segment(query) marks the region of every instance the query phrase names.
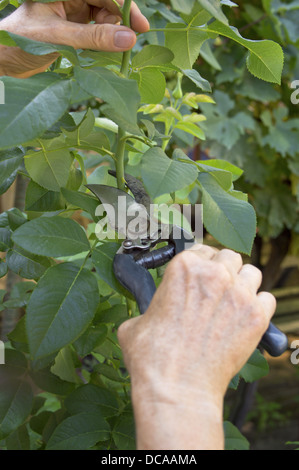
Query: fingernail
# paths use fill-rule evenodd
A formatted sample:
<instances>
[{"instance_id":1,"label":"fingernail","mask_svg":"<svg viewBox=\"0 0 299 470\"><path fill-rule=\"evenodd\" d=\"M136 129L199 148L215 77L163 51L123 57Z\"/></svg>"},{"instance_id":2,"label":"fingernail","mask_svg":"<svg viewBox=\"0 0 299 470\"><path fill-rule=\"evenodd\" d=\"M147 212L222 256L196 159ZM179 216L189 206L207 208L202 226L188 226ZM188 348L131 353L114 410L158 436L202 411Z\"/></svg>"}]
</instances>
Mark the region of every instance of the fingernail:
<instances>
[{"instance_id":1,"label":"fingernail","mask_svg":"<svg viewBox=\"0 0 299 470\"><path fill-rule=\"evenodd\" d=\"M117 31L114 36L114 45L119 48L124 49L129 48L133 46L135 37L134 33L133 33L126 31Z\"/></svg>"}]
</instances>

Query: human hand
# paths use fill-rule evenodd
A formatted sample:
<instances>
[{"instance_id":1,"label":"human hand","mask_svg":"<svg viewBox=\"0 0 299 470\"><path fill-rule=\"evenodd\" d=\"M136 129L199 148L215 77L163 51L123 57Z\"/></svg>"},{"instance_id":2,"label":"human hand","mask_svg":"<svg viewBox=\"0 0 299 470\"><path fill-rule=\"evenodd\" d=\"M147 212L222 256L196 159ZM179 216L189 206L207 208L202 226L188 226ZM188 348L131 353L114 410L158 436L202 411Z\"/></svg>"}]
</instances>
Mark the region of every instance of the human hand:
<instances>
[{"instance_id":1,"label":"human hand","mask_svg":"<svg viewBox=\"0 0 299 470\"><path fill-rule=\"evenodd\" d=\"M78 0L60 1L46 4L34 2L28 0L9 16L3 19L0 23L1 30L5 30L38 41L71 46L77 49L90 49L100 51L122 52L130 49L136 44L136 32L145 32L150 28L147 20L141 13L136 4L132 1L131 14L131 29L118 24L121 20L119 9L113 0ZM53 53L42 56L36 56L27 53L16 47L1 46L0 74L23 78L45 71L58 57L58 53ZM122 5L124 0L118 0L118 4ZM93 20L96 24L89 24Z\"/></svg>"},{"instance_id":2,"label":"human hand","mask_svg":"<svg viewBox=\"0 0 299 470\"><path fill-rule=\"evenodd\" d=\"M133 403L137 428L138 448L172 449L223 448L222 424L222 407L224 395L231 379L244 365L260 341L268 326L276 306L275 298L269 293L257 293L262 277L258 269L250 265L243 265L241 256L229 250L218 251L206 246L198 245L175 257L166 269L163 279L146 313L142 316L128 320L119 327L118 335L126 366L131 374ZM203 423L210 432L203 432ZM158 424L153 430L153 420Z\"/></svg>"}]
</instances>

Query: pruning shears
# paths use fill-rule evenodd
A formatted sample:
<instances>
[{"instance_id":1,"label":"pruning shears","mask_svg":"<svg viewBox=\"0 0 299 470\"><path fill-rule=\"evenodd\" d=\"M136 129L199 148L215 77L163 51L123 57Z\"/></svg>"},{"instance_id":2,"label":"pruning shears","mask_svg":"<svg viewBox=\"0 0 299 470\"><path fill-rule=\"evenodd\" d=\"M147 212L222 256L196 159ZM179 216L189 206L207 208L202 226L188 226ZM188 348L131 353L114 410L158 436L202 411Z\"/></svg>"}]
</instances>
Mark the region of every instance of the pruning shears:
<instances>
[{"instance_id":1,"label":"pruning shears","mask_svg":"<svg viewBox=\"0 0 299 470\"><path fill-rule=\"evenodd\" d=\"M164 238L166 224L160 222L154 225L155 230L150 230L152 218L150 210L152 202L141 181L132 176L125 174L126 185L133 195L133 197L126 192L110 186L92 184L86 186L103 204L113 206L116 217L110 222L114 229L125 238L115 256L113 263L113 268L115 276L122 286L134 296L141 314L145 313L149 306L156 290L154 279L148 270L163 266L179 253L195 242L193 237L187 230L175 225L167 226L167 238ZM288 340L285 334L278 329L274 324L271 322L259 345L272 356L277 357L284 353L288 347ZM142 236L136 236L136 232L129 231L128 229L138 209L142 209L140 223L143 227ZM119 212L120 208L119 201L119 197L123 197L123 203L120 209L127 211L125 222L120 222ZM160 242L166 242L163 247L157 248ZM109 170L110 174L115 177L115 171Z\"/></svg>"}]
</instances>

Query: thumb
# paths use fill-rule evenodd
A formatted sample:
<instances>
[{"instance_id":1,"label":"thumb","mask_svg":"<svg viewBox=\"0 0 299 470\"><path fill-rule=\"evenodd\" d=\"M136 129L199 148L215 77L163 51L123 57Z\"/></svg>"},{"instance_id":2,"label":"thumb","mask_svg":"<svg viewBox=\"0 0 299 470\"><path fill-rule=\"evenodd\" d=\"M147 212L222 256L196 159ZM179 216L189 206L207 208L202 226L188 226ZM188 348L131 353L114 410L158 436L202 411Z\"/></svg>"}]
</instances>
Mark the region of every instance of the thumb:
<instances>
[{"instance_id":1,"label":"thumb","mask_svg":"<svg viewBox=\"0 0 299 470\"><path fill-rule=\"evenodd\" d=\"M51 42L53 43L72 46L76 49L90 49L99 51L122 52L130 49L136 44L136 34L129 28L120 25L104 24L79 24L63 20L59 20L54 26L51 33Z\"/></svg>"}]
</instances>

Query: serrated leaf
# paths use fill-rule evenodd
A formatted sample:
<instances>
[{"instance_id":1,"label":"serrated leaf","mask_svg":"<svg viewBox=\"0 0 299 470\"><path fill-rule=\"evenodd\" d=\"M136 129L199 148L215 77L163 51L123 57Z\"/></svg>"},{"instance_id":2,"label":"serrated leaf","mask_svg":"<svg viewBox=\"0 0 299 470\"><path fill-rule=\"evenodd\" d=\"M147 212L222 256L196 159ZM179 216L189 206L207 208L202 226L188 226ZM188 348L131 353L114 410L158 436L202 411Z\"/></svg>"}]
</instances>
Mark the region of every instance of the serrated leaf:
<instances>
[{"instance_id":1,"label":"serrated leaf","mask_svg":"<svg viewBox=\"0 0 299 470\"><path fill-rule=\"evenodd\" d=\"M18 246L31 253L39 255L54 257L59 257L72 255L89 250L90 246L84 231L78 223L70 219L66 219L58 216L35 219L24 224L13 233L13 240Z\"/></svg>"},{"instance_id":2,"label":"serrated leaf","mask_svg":"<svg viewBox=\"0 0 299 470\"><path fill-rule=\"evenodd\" d=\"M48 73L38 74L25 80L11 77L2 77L1 79L5 87L5 104L1 105L0 122L0 149L11 148L15 146L29 141L41 135L57 121L67 110L71 101L72 93L72 81L62 79L58 74L47 72Z\"/></svg>"},{"instance_id":3,"label":"serrated leaf","mask_svg":"<svg viewBox=\"0 0 299 470\"><path fill-rule=\"evenodd\" d=\"M106 325L99 325L95 326L91 325L74 343L74 346L76 350L81 357L85 357L89 354L106 339L108 331Z\"/></svg>"},{"instance_id":4,"label":"serrated leaf","mask_svg":"<svg viewBox=\"0 0 299 470\"><path fill-rule=\"evenodd\" d=\"M36 360L52 354L68 344L76 340L85 330L93 318L99 299L98 286L95 276L90 272L85 269L81 269L70 263L63 263L50 268L40 280L31 296L27 307L26 328L31 356Z\"/></svg>"},{"instance_id":5,"label":"serrated leaf","mask_svg":"<svg viewBox=\"0 0 299 470\"><path fill-rule=\"evenodd\" d=\"M208 26L208 30L232 39L249 50L249 55L247 59L247 65L250 72L257 78L270 82L280 84L284 60L284 55L281 46L273 41L268 40L256 41L245 39L243 38L237 29L231 26L227 26L222 23L216 21Z\"/></svg>"},{"instance_id":6,"label":"serrated leaf","mask_svg":"<svg viewBox=\"0 0 299 470\"><path fill-rule=\"evenodd\" d=\"M176 191L185 187L194 182L197 176L197 170L195 166L173 160L167 157L161 148L152 148L143 155L141 166L142 179L149 194L153 199L161 195Z\"/></svg>"},{"instance_id":7,"label":"serrated leaf","mask_svg":"<svg viewBox=\"0 0 299 470\"><path fill-rule=\"evenodd\" d=\"M203 211L203 218L204 224L209 233L225 246L240 252L250 254L253 242L256 232L256 218L254 209L248 202L237 199L230 195L220 187L213 176L207 173L200 173L198 177L202 191Z\"/></svg>"}]
</instances>

